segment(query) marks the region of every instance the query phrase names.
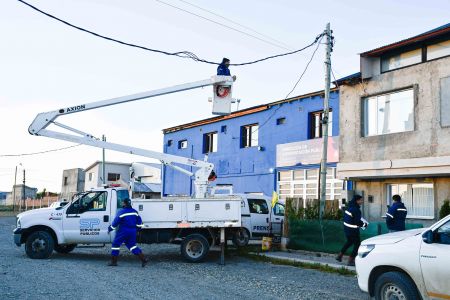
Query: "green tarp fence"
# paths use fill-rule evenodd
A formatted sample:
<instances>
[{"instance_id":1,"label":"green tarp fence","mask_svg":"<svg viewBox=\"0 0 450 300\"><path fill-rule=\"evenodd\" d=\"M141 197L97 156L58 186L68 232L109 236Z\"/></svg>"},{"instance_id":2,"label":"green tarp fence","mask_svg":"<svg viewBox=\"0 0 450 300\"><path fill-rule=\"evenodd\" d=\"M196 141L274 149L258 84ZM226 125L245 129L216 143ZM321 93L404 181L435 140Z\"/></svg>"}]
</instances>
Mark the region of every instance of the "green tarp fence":
<instances>
[{"instance_id":1,"label":"green tarp fence","mask_svg":"<svg viewBox=\"0 0 450 300\"><path fill-rule=\"evenodd\" d=\"M323 236L322 234L321 225L319 220L299 219L289 218L289 242L288 247L291 249L314 251L332 253L338 253L345 242L345 238L342 221L332 220L322 220ZM388 232L385 222L371 222L365 230L361 230L361 239L363 240L381 234L389 233ZM408 229L423 228L423 224L407 223L405 228Z\"/></svg>"}]
</instances>

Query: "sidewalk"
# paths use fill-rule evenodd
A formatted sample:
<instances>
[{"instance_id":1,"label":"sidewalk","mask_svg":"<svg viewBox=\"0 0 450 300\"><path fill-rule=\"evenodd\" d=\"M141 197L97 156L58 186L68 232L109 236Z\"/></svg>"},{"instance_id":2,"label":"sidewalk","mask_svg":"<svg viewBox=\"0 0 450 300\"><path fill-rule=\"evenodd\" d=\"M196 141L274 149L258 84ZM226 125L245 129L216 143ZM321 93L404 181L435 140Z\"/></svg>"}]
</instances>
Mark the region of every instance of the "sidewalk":
<instances>
[{"instance_id":1,"label":"sidewalk","mask_svg":"<svg viewBox=\"0 0 450 300\"><path fill-rule=\"evenodd\" d=\"M346 265L348 257L345 256L342 263L337 262L335 259L335 255L326 253L312 252L300 250L289 250L287 251L275 251L255 253L254 254L270 258L303 263L318 264L331 267L337 269L342 269L343 268L352 271L356 271L355 267L348 266Z\"/></svg>"}]
</instances>

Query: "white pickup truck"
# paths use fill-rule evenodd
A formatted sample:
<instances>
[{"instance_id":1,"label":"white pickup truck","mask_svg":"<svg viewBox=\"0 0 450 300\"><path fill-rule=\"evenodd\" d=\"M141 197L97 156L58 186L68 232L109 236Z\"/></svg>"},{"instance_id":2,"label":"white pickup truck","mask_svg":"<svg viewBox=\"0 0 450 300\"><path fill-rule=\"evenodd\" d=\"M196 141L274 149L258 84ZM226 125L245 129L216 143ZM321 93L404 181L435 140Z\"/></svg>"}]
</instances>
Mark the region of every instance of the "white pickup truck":
<instances>
[{"instance_id":1,"label":"white pickup truck","mask_svg":"<svg viewBox=\"0 0 450 300\"><path fill-rule=\"evenodd\" d=\"M359 287L377 300L394 299L414 300L419 299L450 299L450 215L428 228L409 230L377 236L363 241L359 249L356 261L356 268Z\"/></svg>"},{"instance_id":2,"label":"white pickup truck","mask_svg":"<svg viewBox=\"0 0 450 300\"><path fill-rule=\"evenodd\" d=\"M187 197L172 197L148 200L132 199L132 207L137 210L142 218L144 225L143 229L138 233L138 243L176 243L181 244L181 253L186 260L194 262L202 261L208 253L211 246L224 243L225 235L233 236L241 226L241 197L230 195L218 197L213 196L199 199ZM130 197L126 188L99 188L82 194L72 202L62 207L36 209L19 214L17 218L17 227L14 231L14 240L16 245L20 246L24 243L26 254L31 258L48 258L54 250L61 253L67 253L73 250L77 244L110 244L114 238L114 232L108 234L107 228L111 223L120 207L122 199Z\"/></svg>"}]
</instances>

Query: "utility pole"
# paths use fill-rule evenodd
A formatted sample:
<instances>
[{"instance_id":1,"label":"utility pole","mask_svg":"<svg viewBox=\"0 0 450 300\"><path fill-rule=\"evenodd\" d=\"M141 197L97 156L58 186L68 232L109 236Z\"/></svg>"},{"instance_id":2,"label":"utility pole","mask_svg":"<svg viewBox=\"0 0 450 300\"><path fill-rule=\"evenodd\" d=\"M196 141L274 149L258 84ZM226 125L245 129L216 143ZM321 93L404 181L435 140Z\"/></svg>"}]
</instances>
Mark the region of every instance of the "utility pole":
<instances>
[{"instance_id":1,"label":"utility pole","mask_svg":"<svg viewBox=\"0 0 450 300\"><path fill-rule=\"evenodd\" d=\"M105 171L105 148L102 148L102 182L104 186L106 184ZM106 139L105 135L102 135L102 141L105 142L106 142Z\"/></svg>"},{"instance_id":2,"label":"utility pole","mask_svg":"<svg viewBox=\"0 0 450 300\"><path fill-rule=\"evenodd\" d=\"M13 192L13 211L15 211L16 195L16 188L17 172L17 164L15 167L15 175L14 179Z\"/></svg>"},{"instance_id":3,"label":"utility pole","mask_svg":"<svg viewBox=\"0 0 450 300\"><path fill-rule=\"evenodd\" d=\"M25 195L26 197L25 186L26 182L25 178L25 174L26 172L24 168L23 170L23 179L22 194L22 198L24 209L25 207L25 199L26 201Z\"/></svg>"},{"instance_id":4,"label":"utility pole","mask_svg":"<svg viewBox=\"0 0 450 300\"><path fill-rule=\"evenodd\" d=\"M325 32L326 38L326 45L325 68L325 85L323 106L322 129L323 148L322 153L322 158L320 168L320 199L319 197L320 205L320 219L323 216L326 198L326 190L327 168L327 161L328 139L328 127L329 109L329 105L331 73L331 63L332 39L330 27L330 23L327 23Z\"/></svg>"}]
</instances>

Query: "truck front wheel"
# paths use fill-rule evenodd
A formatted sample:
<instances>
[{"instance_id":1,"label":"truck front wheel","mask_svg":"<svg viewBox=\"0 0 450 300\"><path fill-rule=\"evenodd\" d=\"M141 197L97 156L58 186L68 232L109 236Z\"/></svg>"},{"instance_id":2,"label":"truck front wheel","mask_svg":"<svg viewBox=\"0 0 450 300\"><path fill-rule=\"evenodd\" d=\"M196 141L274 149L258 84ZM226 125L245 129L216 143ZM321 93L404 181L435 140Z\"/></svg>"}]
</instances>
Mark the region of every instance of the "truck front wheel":
<instances>
[{"instance_id":1,"label":"truck front wheel","mask_svg":"<svg viewBox=\"0 0 450 300\"><path fill-rule=\"evenodd\" d=\"M250 239L250 235L246 228L240 228L233 234L232 243L237 247L243 247L248 245Z\"/></svg>"},{"instance_id":2,"label":"truck front wheel","mask_svg":"<svg viewBox=\"0 0 450 300\"><path fill-rule=\"evenodd\" d=\"M44 259L49 258L52 253L54 249L54 240L52 236L48 232L44 231L35 231L27 237L25 245L25 249L27 256L33 259Z\"/></svg>"},{"instance_id":3,"label":"truck front wheel","mask_svg":"<svg viewBox=\"0 0 450 300\"><path fill-rule=\"evenodd\" d=\"M69 253L74 250L77 245L78 244L68 244L64 245L56 245L54 250L58 253L62 254L66 254Z\"/></svg>"},{"instance_id":4,"label":"truck front wheel","mask_svg":"<svg viewBox=\"0 0 450 300\"><path fill-rule=\"evenodd\" d=\"M191 234L184 239L181 244L181 253L184 258L190 262L201 262L205 258L209 251L209 244L207 240L203 235L199 234Z\"/></svg>"},{"instance_id":5,"label":"truck front wheel","mask_svg":"<svg viewBox=\"0 0 450 300\"><path fill-rule=\"evenodd\" d=\"M419 300L420 298L415 285L409 277L404 274L400 272L386 272L378 277L375 283L374 289L375 295L375 299L378 300L403 299L406 300Z\"/></svg>"}]
</instances>

